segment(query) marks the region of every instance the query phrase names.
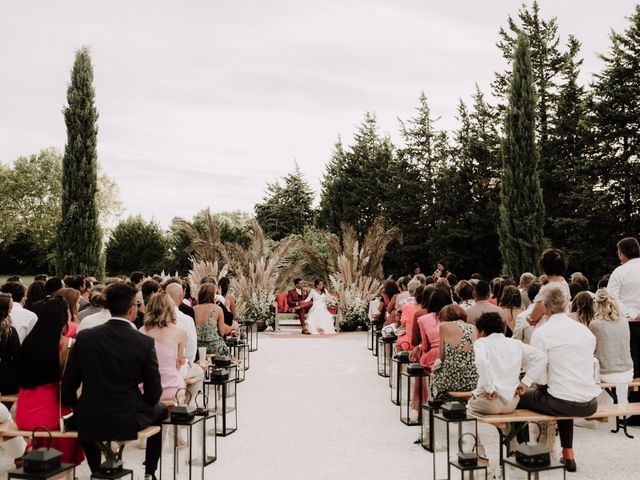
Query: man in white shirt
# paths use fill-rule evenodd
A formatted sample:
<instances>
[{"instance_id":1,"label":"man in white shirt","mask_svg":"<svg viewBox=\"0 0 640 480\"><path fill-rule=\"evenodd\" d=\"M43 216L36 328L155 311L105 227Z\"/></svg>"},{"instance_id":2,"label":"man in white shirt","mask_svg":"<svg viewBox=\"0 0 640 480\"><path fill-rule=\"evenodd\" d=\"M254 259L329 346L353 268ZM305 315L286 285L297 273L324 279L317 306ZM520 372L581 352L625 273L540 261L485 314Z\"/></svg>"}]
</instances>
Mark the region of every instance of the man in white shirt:
<instances>
[{"instance_id":1,"label":"man in white shirt","mask_svg":"<svg viewBox=\"0 0 640 480\"><path fill-rule=\"evenodd\" d=\"M617 252L621 265L614 270L609 279L607 288L610 292L618 297L620 309L623 316L630 324L630 349L634 367L634 378L638 378L640 374L640 245L636 238L628 237L619 241L617 245Z\"/></svg>"},{"instance_id":2,"label":"man in white shirt","mask_svg":"<svg viewBox=\"0 0 640 480\"><path fill-rule=\"evenodd\" d=\"M106 307L99 312L91 315L86 316L83 320L78 326L78 332L86 329L95 327L107 323L112 317L109 310Z\"/></svg>"},{"instance_id":3,"label":"man in white shirt","mask_svg":"<svg viewBox=\"0 0 640 480\"><path fill-rule=\"evenodd\" d=\"M175 305L176 319L177 326L185 331L187 335L185 347L185 355L188 361L182 366L181 371L184 378L198 377L198 381L187 386L187 388L191 394L192 401L195 401L195 396L199 390L202 390L202 382L204 378L204 372L200 366L195 363L197 348L197 334L194 319L180 311L178 307L184 299L184 291L182 285L176 282L166 285L165 290L168 295L173 301Z\"/></svg>"},{"instance_id":4,"label":"man in white shirt","mask_svg":"<svg viewBox=\"0 0 640 480\"><path fill-rule=\"evenodd\" d=\"M33 328L38 319L36 314L24 308L25 296L26 291L24 285L19 282L8 282L2 286L1 293L6 293L11 295L13 302L13 307L9 315L12 325L16 330L21 344Z\"/></svg>"},{"instance_id":5,"label":"man in white shirt","mask_svg":"<svg viewBox=\"0 0 640 480\"><path fill-rule=\"evenodd\" d=\"M596 340L589 328L574 320L566 314L567 302L566 296L561 287L553 286L544 291L541 302L545 314L549 318L544 324L535 329L531 339L531 346L540 350L547 355L547 372L536 382L540 385L547 385L546 389L529 390L522 395L518 407L554 416L587 417L597 411L597 398L602 390L596 385L593 366ZM557 420L558 428L562 449L562 460L569 472L577 471L572 447L573 439L573 420Z\"/></svg>"},{"instance_id":6,"label":"man in white shirt","mask_svg":"<svg viewBox=\"0 0 640 480\"><path fill-rule=\"evenodd\" d=\"M518 404L520 395L546 373L546 355L539 350L514 339L505 337L504 332L504 320L498 312L482 314L475 324L480 337L474 343L475 364L478 374L478 381L476 389L472 393L473 398L467 406L471 412L479 414L501 414L513 412ZM525 376L519 381L520 372L526 370Z\"/></svg>"}]
</instances>

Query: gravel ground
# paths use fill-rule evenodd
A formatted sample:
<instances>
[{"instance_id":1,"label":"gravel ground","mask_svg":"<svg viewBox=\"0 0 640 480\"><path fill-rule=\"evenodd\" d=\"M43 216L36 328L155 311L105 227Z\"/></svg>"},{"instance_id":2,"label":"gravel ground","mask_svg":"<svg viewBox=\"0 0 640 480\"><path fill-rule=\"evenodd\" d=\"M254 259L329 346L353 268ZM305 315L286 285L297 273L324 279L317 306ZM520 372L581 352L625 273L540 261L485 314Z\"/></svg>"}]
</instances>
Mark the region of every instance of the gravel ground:
<instances>
[{"instance_id":1,"label":"gravel ground","mask_svg":"<svg viewBox=\"0 0 640 480\"><path fill-rule=\"evenodd\" d=\"M261 334L259 350L252 354L246 381L239 385L238 398L239 430L230 436L218 439L218 461L206 467L205 478L276 480L295 478L308 480L341 479L431 479L431 455L413 442L419 434L419 427L407 427L400 422L398 408L391 404L387 380L376 375L375 360L365 346L365 332L356 332L323 337L303 337L287 334ZM566 475L570 479L625 479L640 478L640 458L636 456L640 446L640 429L630 429L637 438L631 439L609 432L610 426L600 423L597 429L575 428L575 447L578 473ZM143 480L143 450L129 445L125 450L125 466L133 468L136 480ZM493 428L479 425L479 433L491 459L497 459L497 434ZM1 479L6 478L6 472L11 466L11 460L0 453ZM89 472L85 464L76 470L76 477L88 480ZM170 463L172 455L165 453L162 460ZM187 480L186 471L183 467L179 478ZM162 478L170 479L170 471L166 470ZM201 472L193 470L195 480Z\"/></svg>"}]
</instances>

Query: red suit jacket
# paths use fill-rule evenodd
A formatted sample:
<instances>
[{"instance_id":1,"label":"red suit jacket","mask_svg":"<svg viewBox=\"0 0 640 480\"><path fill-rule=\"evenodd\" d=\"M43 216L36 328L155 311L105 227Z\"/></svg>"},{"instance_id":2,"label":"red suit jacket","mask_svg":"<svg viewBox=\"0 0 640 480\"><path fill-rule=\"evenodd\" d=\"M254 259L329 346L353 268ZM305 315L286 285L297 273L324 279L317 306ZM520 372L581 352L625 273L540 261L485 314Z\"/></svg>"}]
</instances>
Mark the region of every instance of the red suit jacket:
<instances>
[{"instance_id":1,"label":"red suit jacket","mask_svg":"<svg viewBox=\"0 0 640 480\"><path fill-rule=\"evenodd\" d=\"M302 296L298 295L297 290L294 288L288 292L287 297L287 303L290 309L292 309L300 305L308 297L309 291L302 289Z\"/></svg>"}]
</instances>

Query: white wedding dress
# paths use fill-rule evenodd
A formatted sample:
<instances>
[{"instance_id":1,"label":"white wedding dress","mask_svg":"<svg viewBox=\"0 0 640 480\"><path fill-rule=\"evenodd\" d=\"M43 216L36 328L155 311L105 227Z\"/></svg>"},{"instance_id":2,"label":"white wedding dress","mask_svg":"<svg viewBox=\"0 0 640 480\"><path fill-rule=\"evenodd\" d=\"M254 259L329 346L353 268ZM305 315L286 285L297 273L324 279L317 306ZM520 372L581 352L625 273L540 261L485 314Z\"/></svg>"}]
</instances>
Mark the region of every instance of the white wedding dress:
<instances>
[{"instance_id":1,"label":"white wedding dress","mask_svg":"<svg viewBox=\"0 0 640 480\"><path fill-rule=\"evenodd\" d=\"M308 313L307 318L307 328L311 334L318 334L320 329L325 333L336 333L333 320L333 316L329 311L327 307L327 301L329 298L329 293L320 294L314 288L309 294L305 301L313 301L313 304Z\"/></svg>"}]
</instances>

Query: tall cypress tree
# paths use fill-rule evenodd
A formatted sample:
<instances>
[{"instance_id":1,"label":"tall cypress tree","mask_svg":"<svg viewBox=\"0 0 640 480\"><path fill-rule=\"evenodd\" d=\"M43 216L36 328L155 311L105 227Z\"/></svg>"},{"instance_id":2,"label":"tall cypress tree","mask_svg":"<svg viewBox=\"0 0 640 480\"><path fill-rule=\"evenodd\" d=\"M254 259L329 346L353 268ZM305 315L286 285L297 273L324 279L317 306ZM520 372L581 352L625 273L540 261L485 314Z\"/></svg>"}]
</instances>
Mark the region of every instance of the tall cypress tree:
<instances>
[{"instance_id":1,"label":"tall cypress tree","mask_svg":"<svg viewBox=\"0 0 640 480\"><path fill-rule=\"evenodd\" d=\"M87 274L96 275L100 273L102 234L98 219L98 212L96 202L97 180L97 125L98 113L94 103L93 72L89 49L84 47L77 51L71 75L71 82L67 91L67 105L63 111L67 132L67 141L64 152L62 185L63 185L61 208L62 217L57 229L56 254L56 268L58 274Z\"/></svg>"},{"instance_id":2,"label":"tall cypress tree","mask_svg":"<svg viewBox=\"0 0 640 480\"><path fill-rule=\"evenodd\" d=\"M538 169L539 156L535 136L536 97L534 89L529 41L525 34L520 34L518 40L514 57L509 103L506 111L502 152L503 169L501 190L500 221L498 229L504 273L516 277L525 271L534 269L543 244L544 207Z\"/></svg>"}]
</instances>

